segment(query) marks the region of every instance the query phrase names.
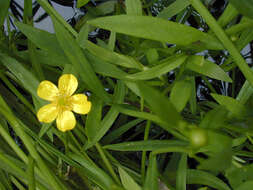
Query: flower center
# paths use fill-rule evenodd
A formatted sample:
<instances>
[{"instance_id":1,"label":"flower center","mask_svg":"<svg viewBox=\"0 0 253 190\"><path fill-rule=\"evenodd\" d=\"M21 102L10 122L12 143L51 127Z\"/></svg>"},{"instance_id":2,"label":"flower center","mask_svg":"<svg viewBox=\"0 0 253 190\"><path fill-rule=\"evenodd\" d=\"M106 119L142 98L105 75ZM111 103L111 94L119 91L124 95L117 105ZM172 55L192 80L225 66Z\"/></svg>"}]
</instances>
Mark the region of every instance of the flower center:
<instances>
[{"instance_id":1,"label":"flower center","mask_svg":"<svg viewBox=\"0 0 253 190\"><path fill-rule=\"evenodd\" d=\"M71 110L72 109L71 104L70 97L63 95L59 95L59 96L56 101L57 106L62 110L64 111L69 110Z\"/></svg>"}]
</instances>

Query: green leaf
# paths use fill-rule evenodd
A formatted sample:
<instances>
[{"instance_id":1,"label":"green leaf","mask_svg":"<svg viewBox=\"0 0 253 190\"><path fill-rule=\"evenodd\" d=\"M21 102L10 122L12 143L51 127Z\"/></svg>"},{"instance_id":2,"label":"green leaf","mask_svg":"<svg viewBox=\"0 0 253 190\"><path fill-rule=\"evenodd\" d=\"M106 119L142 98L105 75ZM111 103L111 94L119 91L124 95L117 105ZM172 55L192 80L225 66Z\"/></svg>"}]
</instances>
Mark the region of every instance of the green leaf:
<instances>
[{"instance_id":1,"label":"green leaf","mask_svg":"<svg viewBox=\"0 0 253 190\"><path fill-rule=\"evenodd\" d=\"M147 173L144 184L144 188L142 189L147 190L158 190L158 176L157 163L156 156L150 156L149 159L149 163L147 171Z\"/></svg>"},{"instance_id":2,"label":"green leaf","mask_svg":"<svg viewBox=\"0 0 253 190\"><path fill-rule=\"evenodd\" d=\"M212 171L219 172L223 171L231 166L232 160L232 139L229 137L225 135L211 130L207 130L207 145L201 148L200 148L199 152L202 152L209 156L207 157L209 158L200 161L200 163L198 167L199 169L208 170Z\"/></svg>"},{"instance_id":3,"label":"green leaf","mask_svg":"<svg viewBox=\"0 0 253 190\"><path fill-rule=\"evenodd\" d=\"M94 97L91 99L92 105L91 109L87 117L85 127L86 136L87 136L89 141L92 141L96 135L98 130L101 128L100 121L101 123L102 111L102 103L101 99L97 98L98 97Z\"/></svg>"},{"instance_id":4,"label":"green leaf","mask_svg":"<svg viewBox=\"0 0 253 190\"><path fill-rule=\"evenodd\" d=\"M236 17L238 16L238 12L237 11L231 4L230 2L226 7L226 8L222 14L218 19L218 24L222 27L224 27L229 23Z\"/></svg>"},{"instance_id":5,"label":"green leaf","mask_svg":"<svg viewBox=\"0 0 253 190\"><path fill-rule=\"evenodd\" d=\"M40 131L38 135L40 139L41 138L45 135L44 134L48 133L51 128L52 124L53 123L47 124L49 123L44 123L44 125L43 123Z\"/></svg>"},{"instance_id":6,"label":"green leaf","mask_svg":"<svg viewBox=\"0 0 253 190\"><path fill-rule=\"evenodd\" d=\"M63 54L59 55L60 54L55 54L55 52L45 51L41 49L42 50L37 50L36 53L37 58L41 65L47 65L54 66L63 67L67 64L71 64L68 59L67 59L65 55L64 54L63 56L64 52L62 52Z\"/></svg>"},{"instance_id":7,"label":"green leaf","mask_svg":"<svg viewBox=\"0 0 253 190\"><path fill-rule=\"evenodd\" d=\"M149 64L153 64L153 63L158 61L159 59L159 55L157 49L153 48L151 48L147 50L146 53L146 57L149 63Z\"/></svg>"},{"instance_id":8,"label":"green leaf","mask_svg":"<svg viewBox=\"0 0 253 190\"><path fill-rule=\"evenodd\" d=\"M112 77L118 79L123 79L127 74L116 66L109 63L88 52L89 51L84 51L85 54L88 60L92 65L95 72L100 74L106 76Z\"/></svg>"},{"instance_id":9,"label":"green leaf","mask_svg":"<svg viewBox=\"0 0 253 190\"><path fill-rule=\"evenodd\" d=\"M81 48L82 44L85 44L88 39L90 30L90 25L89 25L85 23L81 28L79 34L78 32L78 37L77 35L76 40L80 46Z\"/></svg>"},{"instance_id":10,"label":"green leaf","mask_svg":"<svg viewBox=\"0 0 253 190\"><path fill-rule=\"evenodd\" d=\"M134 68L141 69L144 67L138 62L134 59L134 58L123 55L120 54L109 50L101 47L89 41L86 41L86 43L81 44L81 47L85 49L86 47L88 51L99 58L105 61L110 63L128 68Z\"/></svg>"},{"instance_id":11,"label":"green leaf","mask_svg":"<svg viewBox=\"0 0 253 190\"><path fill-rule=\"evenodd\" d=\"M237 100L231 97L215 94L211 93L211 96L221 105L225 106L227 110L231 112L234 116L235 115L239 117L242 116L246 113L246 109L243 104L242 104Z\"/></svg>"},{"instance_id":12,"label":"green leaf","mask_svg":"<svg viewBox=\"0 0 253 190\"><path fill-rule=\"evenodd\" d=\"M77 8L79 8L87 4L90 0L78 0L77 3Z\"/></svg>"},{"instance_id":13,"label":"green leaf","mask_svg":"<svg viewBox=\"0 0 253 190\"><path fill-rule=\"evenodd\" d=\"M109 40L108 45L108 49L112 51L114 51L116 40L116 32L112 32L111 31Z\"/></svg>"},{"instance_id":14,"label":"green leaf","mask_svg":"<svg viewBox=\"0 0 253 190\"><path fill-rule=\"evenodd\" d=\"M157 16L158 17L162 18L167 19L177 14L183 10L188 6L190 5L190 4L189 0L176 0L175 2L171 4L167 7L162 10Z\"/></svg>"},{"instance_id":15,"label":"green leaf","mask_svg":"<svg viewBox=\"0 0 253 190\"><path fill-rule=\"evenodd\" d=\"M127 190L141 190L141 188L128 173L120 167L118 167L120 178L124 188Z\"/></svg>"},{"instance_id":16,"label":"green leaf","mask_svg":"<svg viewBox=\"0 0 253 190\"><path fill-rule=\"evenodd\" d=\"M189 169L187 171L187 184L197 184L206 185L216 189L223 190L231 190L224 182L210 173L199 170Z\"/></svg>"},{"instance_id":17,"label":"green leaf","mask_svg":"<svg viewBox=\"0 0 253 190\"><path fill-rule=\"evenodd\" d=\"M219 66L214 63L210 62L212 61L205 60L203 56L194 55L194 56L189 57L189 58L187 61L186 68L195 72L202 74L211 78L228 82L232 82L232 80Z\"/></svg>"},{"instance_id":18,"label":"green leaf","mask_svg":"<svg viewBox=\"0 0 253 190\"><path fill-rule=\"evenodd\" d=\"M123 151L152 151L169 147L180 146L186 146L187 144L187 143L183 141L173 140L146 140L144 141L125 142L117 144L113 144L104 146L104 148L112 150Z\"/></svg>"},{"instance_id":19,"label":"green leaf","mask_svg":"<svg viewBox=\"0 0 253 190\"><path fill-rule=\"evenodd\" d=\"M191 96L192 89L192 85L191 82L185 79L186 80L176 81L175 80L174 85L171 91L170 98L170 100L173 104L179 113L180 112L183 110Z\"/></svg>"},{"instance_id":20,"label":"green leaf","mask_svg":"<svg viewBox=\"0 0 253 190\"><path fill-rule=\"evenodd\" d=\"M253 89L251 85L248 81L245 81L238 94L236 98L236 100L238 100L241 104L245 104L252 95L253 93Z\"/></svg>"},{"instance_id":21,"label":"green leaf","mask_svg":"<svg viewBox=\"0 0 253 190\"><path fill-rule=\"evenodd\" d=\"M223 124L225 124L225 122L227 114L227 110L222 106L219 106L209 111L202 120L199 126L199 127L203 128L216 129L223 127Z\"/></svg>"},{"instance_id":22,"label":"green leaf","mask_svg":"<svg viewBox=\"0 0 253 190\"><path fill-rule=\"evenodd\" d=\"M92 164L81 156L76 154L71 154L69 155L72 160L77 162L82 166L82 170L87 178L91 180L96 184L98 185L103 189L107 190L111 190L113 186L116 186L110 176L108 175L101 169L94 164Z\"/></svg>"},{"instance_id":23,"label":"green leaf","mask_svg":"<svg viewBox=\"0 0 253 190\"><path fill-rule=\"evenodd\" d=\"M222 45L213 37L192 27L158 18L146 16L131 16L121 15L119 16L111 16L99 18L92 20L88 21L88 23L94 26L98 27L119 33L152 40L185 46L196 42L205 44L208 49L223 49Z\"/></svg>"},{"instance_id":24,"label":"green leaf","mask_svg":"<svg viewBox=\"0 0 253 190\"><path fill-rule=\"evenodd\" d=\"M93 132L89 139L88 144L85 145L85 149L87 149L91 147L97 143L106 133L108 131L115 121L119 113L119 112L116 106L114 105L112 105L112 106L97 128L96 129L98 130L92 130ZM114 98L114 102L115 104L123 102L125 94L125 90L124 83L121 81L119 81L115 89ZM93 126L94 125L89 125L88 128L92 128ZM98 121L93 121L96 122ZM95 112L94 114L96 114Z\"/></svg>"},{"instance_id":25,"label":"green leaf","mask_svg":"<svg viewBox=\"0 0 253 190\"><path fill-rule=\"evenodd\" d=\"M144 71L133 74L127 76L126 79L135 80L146 80L158 77L171 71L180 66L186 60L187 56L185 55L180 55L176 56L172 56L172 58L171 59L167 59L160 64L151 68L146 68Z\"/></svg>"},{"instance_id":26,"label":"green leaf","mask_svg":"<svg viewBox=\"0 0 253 190\"><path fill-rule=\"evenodd\" d=\"M33 97L37 100L40 106L44 105L46 102L41 99L37 96L37 90L39 83L38 79L26 68L20 63L16 60L4 54L0 53L0 59L3 64L7 68L8 68L13 75L20 81L23 87L24 88L30 93L31 93Z\"/></svg>"},{"instance_id":27,"label":"green leaf","mask_svg":"<svg viewBox=\"0 0 253 190\"><path fill-rule=\"evenodd\" d=\"M53 19L53 21L56 33L57 38L59 43L68 59L72 63L76 70L78 70L80 75L82 79L92 92L94 92L97 96L102 98L104 101L109 102L111 101L109 96L108 95L105 91L103 86L100 81L97 77L91 66L88 62L81 49L76 41L70 34L57 20Z\"/></svg>"},{"instance_id":28,"label":"green leaf","mask_svg":"<svg viewBox=\"0 0 253 190\"><path fill-rule=\"evenodd\" d=\"M253 180L249 181L247 181L242 184L237 188L234 190L251 190L253 186Z\"/></svg>"},{"instance_id":29,"label":"green leaf","mask_svg":"<svg viewBox=\"0 0 253 190\"><path fill-rule=\"evenodd\" d=\"M174 136L184 140L187 140L186 137L185 137L174 129L170 128L176 126L170 126L172 125L162 120L157 116L146 112L142 112L138 111L135 109L127 109L125 108L126 106L119 105L115 106L117 107L118 111L122 113L130 116L144 119L152 121L156 123L161 127L170 133L174 135Z\"/></svg>"},{"instance_id":30,"label":"green leaf","mask_svg":"<svg viewBox=\"0 0 253 190\"><path fill-rule=\"evenodd\" d=\"M126 3L126 9L127 15L134 16L141 16L142 14L142 4L140 0L126 0L125 5Z\"/></svg>"},{"instance_id":31,"label":"green leaf","mask_svg":"<svg viewBox=\"0 0 253 190\"><path fill-rule=\"evenodd\" d=\"M35 190L35 179L34 172L35 164L34 159L30 156L29 155L29 160L28 164L27 173L29 181L28 184L29 190Z\"/></svg>"},{"instance_id":32,"label":"green leaf","mask_svg":"<svg viewBox=\"0 0 253 190\"><path fill-rule=\"evenodd\" d=\"M6 175L6 173L2 170L0 170L0 174L1 182L3 187L0 187L0 190L2 188L4 190L13 190L11 183L9 179Z\"/></svg>"},{"instance_id":33,"label":"green leaf","mask_svg":"<svg viewBox=\"0 0 253 190\"><path fill-rule=\"evenodd\" d=\"M59 44L57 40L56 35L43 30L38 29L34 27L24 24L20 22L14 22L21 31L23 33L38 47L52 54L55 54L60 55L65 57L64 52Z\"/></svg>"},{"instance_id":34,"label":"green leaf","mask_svg":"<svg viewBox=\"0 0 253 190\"><path fill-rule=\"evenodd\" d=\"M182 121L180 114L177 111L171 102L170 102L168 97L166 97L158 91L151 87L143 83L139 83L137 84L140 92L145 101L149 104L151 110L164 121L168 123L170 125L174 127L178 126L179 122Z\"/></svg>"},{"instance_id":35,"label":"green leaf","mask_svg":"<svg viewBox=\"0 0 253 190\"><path fill-rule=\"evenodd\" d=\"M249 18L253 19L252 13L253 11L253 0L239 0L241 1L235 0L229 0L232 5L242 14L245 16L249 17Z\"/></svg>"},{"instance_id":36,"label":"green leaf","mask_svg":"<svg viewBox=\"0 0 253 190\"><path fill-rule=\"evenodd\" d=\"M186 185L187 169L187 154L183 153L181 156L179 163L177 172L176 185L176 190L186 190Z\"/></svg>"},{"instance_id":37,"label":"green leaf","mask_svg":"<svg viewBox=\"0 0 253 190\"><path fill-rule=\"evenodd\" d=\"M237 166L232 166L228 169L227 169L225 173L225 177L228 179L229 183L233 189L236 189L242 185L243 187L244 182L249 181L253 181L253 165L251 164L249 165L245 165L245 166L241 168L235 167Z\"/></svg>"},{"instance_id":38,"label":"green leaf","mask_svg":"<svg viewBox=\"0 0 253 190\"><path fill-rule=\"evenodd\" d=\"M143 121L143 119L137 119L130 121L116 129L112 131L107 135L103 138L103 142L106 144L107 144L115 140L130 129L134 127Z\"/></svg>"},{"instance_id":39,"label":"green leaf","mask_svg":"<svg viewBox=\"0 0 253 190\"><path fill-rule=\"evenodd\" d=\"M1 9L0 14L0 27L1 27L3 26L6 15L7 15L10 4L10 0L2 0L4 1L0 1L0 5Z\"/></svg>"}]
</instances>

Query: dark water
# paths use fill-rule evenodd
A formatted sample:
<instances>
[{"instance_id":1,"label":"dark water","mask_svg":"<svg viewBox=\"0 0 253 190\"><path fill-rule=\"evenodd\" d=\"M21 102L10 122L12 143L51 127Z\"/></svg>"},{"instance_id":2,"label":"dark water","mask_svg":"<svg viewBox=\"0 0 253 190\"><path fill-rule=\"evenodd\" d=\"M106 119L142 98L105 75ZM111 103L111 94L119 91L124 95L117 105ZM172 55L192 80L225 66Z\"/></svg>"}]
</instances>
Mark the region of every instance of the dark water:
<instances>
[{"instance_id":1,"label":"dark water","mask_svg":"<svg viewBox=\"0 0 253 190\"><path fill-rule=\"evenodd\" d=\"M55 3L59 0L55 0L56 2L52 1L51 0L52 5L58 13L60 13L65 20L68 21L83 14L79 9L75 8L75 2L74 0L71 4L71 0L65 1L69 3ZM54 31L53 25L51 20L49 16L47 16L38 22L35 22L34 24L36 28L39 28L47 31L53 33ZM24 6L24 0L16 0L11 2L12 7L11 12L17 16L19 11L20 15L23 15L23 11L22 9ZM40 6L34 17L34 19L35 21L40 19L45 12ZM36 7L36 2L37 1L33 0L33 7ZM22 19L19 17L18 17L18 18Z\"/></svg>"}]
</instances>

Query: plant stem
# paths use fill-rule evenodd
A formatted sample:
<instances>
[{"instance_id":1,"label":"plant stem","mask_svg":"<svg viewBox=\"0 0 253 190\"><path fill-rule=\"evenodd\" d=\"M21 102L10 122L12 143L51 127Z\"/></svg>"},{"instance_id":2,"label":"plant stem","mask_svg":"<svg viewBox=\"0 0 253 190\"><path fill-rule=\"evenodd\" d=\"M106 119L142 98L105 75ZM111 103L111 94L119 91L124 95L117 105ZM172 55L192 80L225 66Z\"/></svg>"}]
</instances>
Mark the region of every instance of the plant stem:
<instances>
[{"instance_id":1,"label":"plant stem","mask_svg":"<svg viewBox=\"0 0 253 190\"><path fill-rule=\"evenodd\" d=\"M202 4L200 0L190 0L190 2L192 5L199 13L204 19L209 26L210 28L221 42L222 42L223 46L228 50L231 56L234 60L237 65L240 69L242 73L243 73L245 77L250 83L253 87L253 72L252 72L242 56L235 46L231 41L224 31L220 26L215 19L209 12L206 7Z\"/></svg>"},{"instance_id":2,"label":"plant stem","mask_svg":"<svg viewBox=\"0 0 253 190\"><path fill-rule=\"evenodd\" d=\"M215 89L205 76L200 77L202 78L208 87L210 89L212 93L216 93L217 95L217 93Z\"/></svg>"},{"instance_id":3,"label":"plant stem","mask_svg":"<svg viewBox=\"0 0 253 190\"><path fill-rule=\"evenodd\" d=\"M146 151L143 151L142 153L141 168L141 173L142 181L144 184L145 176L145 169L146 155ZM147 140L149 136L150 126L151 126L151 122L152 121L148 120L145 128L144 136L144 140Z\"/></svg>"},{"instance_id":4,"label":"plant stem","mask_svg":"<svg viewBox=\"0 0 253 190\"><path fill-rule=\"evenodd\" d=\"M119 184L121 184L119 179L118 178L118 177L114 171L112 167L112 166L104 153L104 152L100 144L98 143L96 143L96 147L102 159L105 164L105 165L111 174L115 181Z\"/></svg>"}]
</instances>

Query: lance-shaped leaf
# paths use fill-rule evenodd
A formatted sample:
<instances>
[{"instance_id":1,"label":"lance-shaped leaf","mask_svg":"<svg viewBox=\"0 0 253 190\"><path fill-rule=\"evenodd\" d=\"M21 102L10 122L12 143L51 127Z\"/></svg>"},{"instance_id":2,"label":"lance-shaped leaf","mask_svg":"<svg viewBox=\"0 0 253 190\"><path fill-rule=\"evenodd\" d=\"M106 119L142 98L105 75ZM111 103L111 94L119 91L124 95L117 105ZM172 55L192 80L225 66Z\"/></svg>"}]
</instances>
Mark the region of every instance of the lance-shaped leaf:
<instances>
[{"instance_id":1,"label":"lance-shaped leaf","mask_svg":"<svg viewBox=\"0 0 253 190\"><path fill-rule=\"evenodd\" d=\"M127 15L141 16L142 14L142 4L140 0L126 0L126 9Z\"/></svg>"},{"instance_id":2,"label":"lance-shaped leaf","mask_svg":"<svg viewBox=\"0 0 253 190\"><path fill-rule=\"evenodd\" d=\"M243 104L242 104L237 100L230 97L216 94L214 94L212 92L211 96L221 105L225 106L227 110L231 112L234 115L238 116L242 116L246 113L246 109Z\"/></svg>"},{"instance_id":3,"label":"lance-shaped leaf","mask_svg":"<svg viewBox=\"0 0 253 190\"><path fill-rule=\"evenodd\" d=\"M173 70L182 64L186 60L187 56L185 55L179 55L167 60L166 58L165 62L163 62L160 64L151 68L144 70L144 71L129 75L126 77L127 79L136 80L146 80L161 76L162 75L169 72Z\"/></svg>"},{"instance_id":4,"label":"lance-shaped leaf","mask_svg":"<svg viewBox=\"0 0 253 190\"><path fill-rule=\"evenodd\" d=\"M168 19L168 18L173 16L177 14L181 11L185 9L186 7L190 5L190 2L187 0L178 0L174 2L169 6L163 9L157 16L161 18Z\"/></svg>"},{"instance_id":5,"label":"lance-shaped leaf","mask_svg":"<svg viewBox=\"0 0 253 190\"><path fill-rule=\"evenodd\" d=\"M103 60L113 64L129 68L133 68L142 69L143 67L140 63L135 60L134 59L134 58L123 55L120 54L109 50L101 47L89 41L86 41L86 43L81 44L81 47L85 49L85 48L94 55L98 57Z\"/></svg>"},{"instance_id":6,"label":"lance-shaped leaf","mask_svg":"<svg viewBox=\"0 0 253 190\"><path fill-rule=\"evenodd\" d=\"M112 150L125 151L152 151L165 148L179 146L186 146L187 144L188 143L184 141L172 140L144 140L146 141L141 141L125 142L117 144L113 144L104 146L104 148Z\"/></svg>"},{"instance_id":7,"label":"lance-shaped leaf","mask_svg":"<svg viewBox=\"0 0 253 190\"><path fill-rule=\"evenodd\" d=\"M230 0L230 2L239 12L245 16L249 17L249 18L253 19L253 14L252 16L253 8L253 0L239 0L241 1L235 0Z\"/></svg>"},{"instance_id":8,"label":"lance-shaped leaf","mask_svg":"<svg viewBox=\"0 0 253 190\"><path fill-rule=\"evenodd\" d=\"M98 27L112 31L141 38L153 40L173 44L185 46L192 44L200 44L205 45L207 49L224 49L220 43L217 39L210 35L200 31L192 27L158 18L146 16L135 16L121 15L119 16L111 16L99 18L92 20L88 21L89 24Z\"/></svg>"},{"instance_id":9,"label":"lance-shaped leaf","mask_svg":"<svg viewBox=\"0 0 253 190\"><path fill-rule=\"evenodd\" d=\"M143 83L138 83L138 88L140 92L140 93L144 99L149 105L151 110L160 117L163 121L167 122L167 124L172 126L174 127L178 126L179 122L182 120L180 115L177 111L175 107L173 105L169 100L169 98L165 96L161 93L153 88Z\"/></svg>"},{"instance_id":10,"label":"lance-shaped leaf","mask_svg":"<svg viewBox=\"0 0 253 190\"><path fill-rule=\"evenodd\" d=\"M121 181L122 181L123 187L127 190L141 190L141 188L134 180L123 168L119 167L118 168L119 172Z\"/></svg>"},{"instance_id":11,"label":"lance-shaped leaf","mask_svg":"<svg viewBox=\"0 0 253 190\"><path fill-rule=\"evenodd\" d=\"M157 163L156 156L150 156L149 161L149 163L147 171L147 175L145 179L144 186L144 190L158 190L158 176L159 174L157 168Z\"/></svg>"},{"instance_id":12,"label":"lance-shaped leaf","mask_svg":"<svg viewBox=\"0 0 253 190\"><path fill-rule=\"evenodd\" d=\"M223 190L231 190L223 181L212 174L204 171L191 169L188 169L187 172L187 184L196 184L207 185L216 189Z\"/></svg>"},{"instance_id":13,"label":"lance-shaped leaf","mask_svg":"<svg viewBox=\"0 0 253 190\"><path fill-rule=\"evenodd\" d=\"M192 88L191 82L187 80L182 80L180 81L176 81L174 86L173 87L171 91L170 98L171 101L179 113L180 112L183 110L191 96Z\"/></svg>"},{"instance_id":14,"label":"lance-shaped leaf","mask_svg":"<svg viewBox=\"0 0 253 190\"><path fill-rule=\"evenodd\" d=\"M209 77L215 79L224 81L228 82L232 82L232 79L226 74L224 70L214 63L208 60L204 59L204 57L202 56L194 55L196 56L191 56L187 61L186 68L193 71Z\"/></svg>"}]
</instances>

